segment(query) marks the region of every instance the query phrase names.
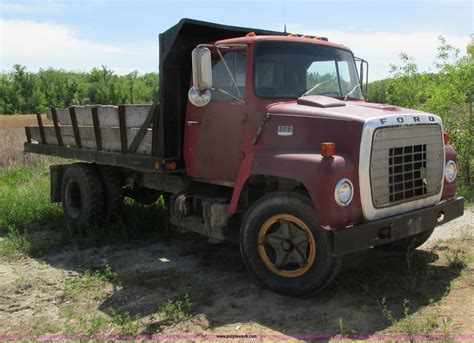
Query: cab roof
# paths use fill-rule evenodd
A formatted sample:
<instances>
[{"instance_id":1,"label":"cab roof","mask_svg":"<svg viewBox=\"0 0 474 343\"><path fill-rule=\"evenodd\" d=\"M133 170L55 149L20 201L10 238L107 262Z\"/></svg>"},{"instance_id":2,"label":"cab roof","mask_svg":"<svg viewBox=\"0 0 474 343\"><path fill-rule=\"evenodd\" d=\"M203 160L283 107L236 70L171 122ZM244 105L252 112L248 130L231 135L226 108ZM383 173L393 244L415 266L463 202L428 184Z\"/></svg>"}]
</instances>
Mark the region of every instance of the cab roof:
<instances>
[{"instance_id":1,"label":"cab roof","mask_svg":"<svg viewBox=\"0 0 474 343\"><path fill-rule=\"evenodd\" d=\"M343 45L327 41L326 38L310 36L302 36L300 35L296 36L292 34L286 34L282 33L279 35L252 35L240 37L226 39L220 40L215 42L215 44L253 44L257 42L264 41L290 42L294 42L315 44L328 46L343 49L352 52L349 48Z\"/></svg>"}]
</instances>

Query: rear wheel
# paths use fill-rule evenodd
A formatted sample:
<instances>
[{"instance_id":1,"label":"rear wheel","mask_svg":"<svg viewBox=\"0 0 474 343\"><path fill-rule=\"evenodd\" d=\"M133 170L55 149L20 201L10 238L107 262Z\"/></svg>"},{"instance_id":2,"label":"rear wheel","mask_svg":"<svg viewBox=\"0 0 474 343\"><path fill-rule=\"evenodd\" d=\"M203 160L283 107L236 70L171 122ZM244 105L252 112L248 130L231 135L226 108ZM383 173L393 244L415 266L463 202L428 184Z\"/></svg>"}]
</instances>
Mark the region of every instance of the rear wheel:
<instances>
[{"instance_id":1,"label":"rear wheel","mask_svg":"<svg viewBox=\"0 0 474 343\"><path fill-rule=\"evenodd\" d=\"M116 221L120 217L123 207L124 198L123 185L122 178L118 170L112 167L104 166L99 166L99 172L101 177L102 185L104 192L104 222L112 222Z\"/></svg>"},{"instance_id":2,"label":"rear wheel","mask_svg":"<svg viewBox=\"0 0 474 343\"><path fill-rule=\"evenodd\" d=\"M419 247L425 243L430 237L434 231L434 229L430 229L432 230L425 231L390 243L380 246L381 250L394 251L406 251L410 249L415 249Z\"/></svg>"},{"instance_id":3,"label":"rear wheel","mask_svg":"<svg viewBox=\"0 0 474 343\"><path fill-rule=\"evenodd\" d=\"M65 216L68 222L75 227L83 227L99 223L103 213L103 190L99 174L93 166L88 164L71 164L66 170L62 179L61 196L62 204Z\"/></svg>"},{"instance_id":4,"label":"rear wheel","mask_svg":"<svg viewBox=\"0 0 474 343\"><path fill-rule=\"evenodd\" d=\"M314 294L320 291L330 283L336 275L342 262L342 258L332 256L332 244L329 233L319 226L315 212L309 199L301 195L287 192L275 192L264 197L254 203L247 213L242 224L240 242L243 259L251 275L262 287L278 293L295 296L301 296Z\"/></svg>"}]
</instances>

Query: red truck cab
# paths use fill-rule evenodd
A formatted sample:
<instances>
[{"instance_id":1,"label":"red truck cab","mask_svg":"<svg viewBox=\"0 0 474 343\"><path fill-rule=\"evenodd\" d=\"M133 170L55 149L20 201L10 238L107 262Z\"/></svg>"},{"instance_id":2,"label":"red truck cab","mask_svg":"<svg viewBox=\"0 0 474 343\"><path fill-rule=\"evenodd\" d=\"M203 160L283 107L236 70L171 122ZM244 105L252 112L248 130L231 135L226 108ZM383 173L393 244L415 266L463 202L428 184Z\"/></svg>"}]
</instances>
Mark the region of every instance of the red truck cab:
<instances>
[{"instance_id":1,"label":"red truck cab","mask_svg":"<svg viewBox=\"0 0 474 343\"><path fill-rule=\"evenodd\" d=\"M463 214L463 199L455 199L455 150L445 141L442 119L435 115L390 105L366 103L363 98L361 64L358 70L354 56L349 48L317 37L290 35L270 36L251 33L243 37L222 40L197 47L193 68L200 69L206 59L200 50L206 50L208 69L195 74L187 105L184 144L184 159L188 176L204 181L233 187L233 191L228 210L229 214L247 211L256 188L269 188L276 182L272 191L284 190L304 195L312 206L318 227L331 234L332 254L338 256L352 251L379 245L398 248L421 245L427 240L435 226ZM290 237L298 233L297 229L284 233L267 231L257 245L267 245L269 252L259 246L260 261L276 275L285 278L301 277L305 275L303 267L285 271L280 260L286 256L285 239L291 247L289 261L298 264L300 258L308 264L310 252L301 251L291 258L293 243ZM266 287L292 293L280 284L268 284L269 275L262 279L262 268L256 263L246 263L252 275ZM271 226L283 222L300 229L305 226L287 212L273 217ZM212 87L198 89L201 73L212 73ZM243 248L244 260L249 260L252 249ZM271 237L275 242L266 242L265 237ZM257 224L264 231L265 222ZM312 244L310 239L306 244L306 250Z\"/></svg>"}]
</instances>

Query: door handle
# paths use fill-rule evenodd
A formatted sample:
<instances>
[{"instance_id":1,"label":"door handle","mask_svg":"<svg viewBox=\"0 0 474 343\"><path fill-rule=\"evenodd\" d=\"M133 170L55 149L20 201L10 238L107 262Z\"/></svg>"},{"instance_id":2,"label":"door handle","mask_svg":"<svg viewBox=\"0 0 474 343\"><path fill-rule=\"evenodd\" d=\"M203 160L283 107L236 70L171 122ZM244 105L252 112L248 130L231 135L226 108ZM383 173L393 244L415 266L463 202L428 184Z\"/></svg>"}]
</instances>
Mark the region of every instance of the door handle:
<instances>
[{"instance_id":1,"label":"door handle","mask_svg":"<svg viewBox=\"0 0 474 343\"><path fill-rule=\"evenodd\" d=\"M187 126L199 125L200 123L200 121L190 120L189 120L186 122Z\"/></svg>"}]
</instances>

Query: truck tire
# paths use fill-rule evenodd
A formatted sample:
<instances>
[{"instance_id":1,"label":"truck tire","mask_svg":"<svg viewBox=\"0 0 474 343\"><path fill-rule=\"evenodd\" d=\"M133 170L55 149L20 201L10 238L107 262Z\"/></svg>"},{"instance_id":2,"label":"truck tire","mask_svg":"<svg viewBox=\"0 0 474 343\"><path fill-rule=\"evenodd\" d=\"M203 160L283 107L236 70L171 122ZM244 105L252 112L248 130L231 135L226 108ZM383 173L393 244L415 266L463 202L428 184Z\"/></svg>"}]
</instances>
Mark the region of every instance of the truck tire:
<instances>
[{"instance_id":1,"label":"truck tire","mask_svg":"<svg viewBox=\"0 0 474 343\"><path fill-rule=\"evenodd\" d=\"M104 192L104 222L112 222L117 221L121 214L123 207L124 197L123 186L123 182L122 178L120 174L115 168L106 166L99 166L99 172L101 177L102 185Z\"/></svg>"},{"instance_id":2,"label":"truck tire","mask_svg":"<svg viewBox=\"0 0 474 343\"><path fill-rule=\"evenodd\" d=\"M426 231L420 233L386 244L380 246L380 249L388 251L406 251L410 249L415 249L424 244L430 237L434 231L434 229Z\"/></svg>"},{"instance_id":3,"label":"truck tire","mask_svg":"<svg viewBox=\"0 0 474 343\"><path fill-rule=\"evenodd\" d=\"M261 287L281 294L293 296L306 296L318 293L328 285L336 276L342 263L342 257L333 257L332 252L332 240L329 232L320 227L316 214L309 199L302 195L289 192L273 192L256 201L247 212L243 220L240 235L240 247L243 260L250 274Z\"/></svg>"},{"instance_id":4,"label":"truck tire","mask_svg":"<svg viewBox=\"0 0 474 343\"><path fill-rule=\"evenodd\" d=\"M103 195L103 189L99 174L92 164L78 163L67 166L62 180L61 195L62 204L65 216L68 222L74 227L79 228L88 226L99 223L102 217L103 213L104 200Z\"/></svg>"}]
</instances>

